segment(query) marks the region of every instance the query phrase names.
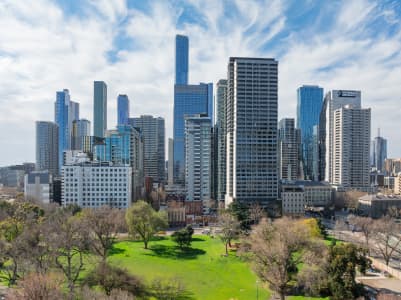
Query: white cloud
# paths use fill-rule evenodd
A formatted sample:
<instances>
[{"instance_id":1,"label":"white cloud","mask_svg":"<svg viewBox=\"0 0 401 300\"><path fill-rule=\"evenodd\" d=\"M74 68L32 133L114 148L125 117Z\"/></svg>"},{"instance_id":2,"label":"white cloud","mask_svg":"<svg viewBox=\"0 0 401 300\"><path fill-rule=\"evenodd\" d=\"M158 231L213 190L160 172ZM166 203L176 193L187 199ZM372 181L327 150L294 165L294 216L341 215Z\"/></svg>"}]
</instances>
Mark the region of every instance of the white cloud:
<instances>
[{"instance_id":1,"label":"white cloud","mask_svg":"<svg viewBox=\"0 0 401 300\"><path fill-rule=\"evenodd\" d=\"M81 102L81 116L92 119L93 80L104 80L108 85L108 126L112 129L116 120L116 98L119 93L127 93L131 100L131 115L152 114L166 118L167 137L172 136L173 92L174 72L174 37L177 32L187 34L190 39L190 79L191 83L214 82L226 76L228 56L276 56L279 60L279 108L281 117L295 115L296 97L296 88L303 84L319 84L327 90L333 88L362 89L364 106L372 107L373 127L381 126L383 135L389 138L390 155L401 156L401 145L397 145L398 131L393 121L401 118L400 96L401 92L401 35L399 31L391 37L382 33L370 38L367 23L379 18L394 20L394 11L390 8L382 9L372 1L345 1L335 6L336 12L330 11L330 7L321 10L326 13L339 15L324 33L314 27L302 28L296 32L286 32L286 26L291 17L287 12L287 1L238 1L229 3L236 6L229 16L225 15L227 2L211 0L205 1L192 0L188 2L202 19L202 25L195 23L184 23L176 27L184 8L167 1L150 1L148 10L144 11L128 8L126 1L91 1L83 5L83 16L73 15L66 16L63 10L48 0L28 1L8 1L0 2L0 112L0 165L25 161L35 161L34 120L53 120L53 106L56 91L68 87L73 99ZM119 49L114 42L121 34L129 44ZM269 41L281 33L286 33L280 41L269 45ZM114 52L117 62L110 62L107 55ZM326 15L316 17L322 22Z\"/></svg>"}]
</instances>

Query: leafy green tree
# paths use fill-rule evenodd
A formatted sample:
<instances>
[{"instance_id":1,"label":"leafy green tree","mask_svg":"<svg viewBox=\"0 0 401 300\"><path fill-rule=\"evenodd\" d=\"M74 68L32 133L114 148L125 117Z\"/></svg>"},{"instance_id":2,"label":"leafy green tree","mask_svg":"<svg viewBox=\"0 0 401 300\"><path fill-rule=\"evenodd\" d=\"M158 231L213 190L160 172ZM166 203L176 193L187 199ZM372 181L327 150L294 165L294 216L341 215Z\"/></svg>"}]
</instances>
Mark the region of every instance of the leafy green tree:
<instances>
[{"instance_id":1,"label":"leafy green tree","mask_svg":"<svg viewBox=\"0 0 401 300\"><path fill-rule=\"evenodd\" d=\"M335 300L354 299L362 294L362 286L355 281L356 269L358 266L363 274L370 265L370 261L366 256L366 249L359 248L353 244L346 243L348 244L342 244L332 245L329 250L328 283L332 295L332 299Z\"/></svg>"},{"instance_id":2,"label":"leafy green tree","mask_svg":"<svg viewBox=\"0 0 401 300\"><path fill-rule=\"evenodd\" d=\"M194 232L193 228L190 226L188 226L185 228L177 231L172 234L172 239L179 247L182 250L187 247L190 247L192 240L192 236Z\"/></svg>"},{"instance_id":3,"label":"leafy green tree","mask_svg":"<svg viewBox=\"0 0 401 300\"><path fill-rule=\"evenodd\" d=\"M226 211L233 215L240 224L240 229L243 230L248 230L250 229L250 225L249 223L250 219L250 215L249 208L247 205L237 201L233 201L235 202L230 203Z\"/></svg>"},{"instance_id":4,"label":"leafy green tree","mask_svg":"<svg viewBox=\"0 0 401 300\"><path fill-rule=\"evenodd\" d=\"M144 248L148 250L148 244L151 238L159 231L167 228L168 224L167 219L167 215L163 212L157 212L153 209L151 205L144 201L140 200L135 203L128 209L127 209L125 217L129 232L133 237L139 236L144 243Z\"/></svg>"}]
</instances>

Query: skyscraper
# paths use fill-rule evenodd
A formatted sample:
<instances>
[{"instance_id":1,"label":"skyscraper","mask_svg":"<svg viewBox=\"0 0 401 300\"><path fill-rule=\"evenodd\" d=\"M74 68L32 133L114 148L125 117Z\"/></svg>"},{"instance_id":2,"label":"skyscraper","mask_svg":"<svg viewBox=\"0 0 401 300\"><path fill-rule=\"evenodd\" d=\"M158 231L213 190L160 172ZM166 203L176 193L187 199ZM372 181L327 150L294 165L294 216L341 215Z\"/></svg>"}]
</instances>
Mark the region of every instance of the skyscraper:
<instances>
[{"instance_id":1,"label":"skyscraper","mask_svg":"<svg viewBox=\"0 0 401 300\"><path fill-rule=\"evenodd\" d=\"M278 62L270 58L250 58L230 57L228 67L227 102L226 116L227 120L227 159L226 206L233 201L249 204L256 202L266 206L277 200L278 188L277 139L278 93Z\"/></svg>"},{"instance_id":2,"label":"skyscraper","mask_svg":"<svg viewBox=\"0 0 401 300\"><path fill-rule=\"evenodd\" d=\"M203 212L208 213L208 202L211 198L211 163L211 122L210 118L198 115L185 118L185 182L187 194L186 199L188 201L202 201Z\"/></svg>"},{"instance_id":3,"label":"skyscraper","mask_svg":"<svg viewBox=\"0 0 401 300\"><path fill-rule=\"evenodd\" d=\"M174 184L174 150L173 152L174 143L172 138L169 138L168 141L168 164L167 169L168 185L171 186Z\"/></svg>"},{"instance_id":4,"label":"skyscraper","mask_svg":"<svg viewBox=\"0 0 401 300\"><path fill-rule=\"evenodd\" d=\"M117 109L118 113L117 118L117 125L128 125L129 113L129 100L127 95L118 95L117 102Z\"/></svg>"},{"instance_id":5,"label":"skyscraper","mask_svg":"<svg viewBox=\"0 0 401 300\"><path fill-rule=\"evenodd\" d=\"M176 35L175 45L176 49L175 54L175 84L180 85L184 85L188 84L188 68L189 62L188 64L189 52L189 44L188 37L183 35Z\"/></svg>"},{"instance_id":6,"label":"skyscraper","mask_svg":"<svg viewBox=\"0 0 401 300\"><path fill-rule=\"evenodd\" d=\"M370 109L362 109L356 105L348 104L335 109L333 113L333 126L332 130L333 140L331 183L335 185L340 185L346 188L352 188L362 189L370 187L370 166L369 161L370 139L370 123L371 113Z\"/></svg>"},{"instance_id":7,"label":"skyscraper","mask_svg":"<svg viewBox=\"0 0 401 300\"><path fill-rule=\"evenodd\" d=\"M319 151L320 177L331 184L333 181L334 138L334 111L346 105L352 105L353 108L361 108L361 91L343 90L333 90L326 94L321 112L319 126Z\"/></svg>"},{"instance_id":8,"label":"skyscraper","mask_svg":"<svg viewBox=\"0 0 401 300\"><path fill-rule=\"evenodd\" d=\"M212 83L205 84L204 82L198 85L175 85L174 92L174 137L173 135L174 143L174 176L176 184L184 184L185 170L185 157L184 150L185 128L184 117L199 114L205 114L211 119L213 119L213 87Z\"/></svg>"},{"instance_id":9,"label":"skyscraper","mask_svg":"<svg viewBox=\"0 0 401 300\"><path fill-rule=\"evenodd\" d=\"M319 124L319 119L323 101L323 88L311 85L304 85L297 89L297 120L296 128L300 129L301 133L302 164L305 179L309 179L318 180L318 178L313 178L313 127Z\"/></svg>"},{"instance_id":10,"label":"skyscraper","mask_svg":"<svg viewBox=\"0 0 401 300\"><path fill-rule=\"evenodd\" d=\"M143 137L144 149L144 177L152 177L154 182L163 183L165 178L165 122L163 118L159 117L155 117L148 115L142 115L141 117L129 119L129 124L133 127L139 129Z\"/></svg>"},{"instance_id":11,"label":"skyscraper","mask_svg":"<svg viewBox=\"0 0 401 300\"><path fill-rule=\"evenodd\" d=\"M278 137L279 173L280 179L289 180L297 180L299 172L300 144L300 130L295 128L295 120L291 118L285 118L280 120L279 125L278 133Z\"/></svg>"},{"instance_id":12,"label":"skyscraper","mask_svg":"<svg viewBox=\"0 0 401 300\"><path fill-rule=\"evenodd\" d=\"M217 92L216 91L217 112L216 116L217 142L217 201L224 201L226 190L226 113L227 91L227 80L222 79L218 81L216 86Z\"/></svg>"},{"instance_id":13,"label":"skyscraper","mask_svg":"<svg viewBox=\"0 0 401 300\"><path fill-rule=\"evenodd\" d=\"M94 81L94 121L93 119L94 125L94 136L99 137L104 137L105 132L107 128L107 85L102 81Z\"/></svg>"},{"instance_id":14,"label":"skyscraper","mask_svg":"<svg viewBox=\"0 0 401 300\"><path fill-rule=\"evenodd\" d=\"M58 126L59 133L58 134L58 166L61 167L63 162L63 151L70 149L71 143L71 129L70 124L72 124L71 118L76 114L75 105L71 105L69 90L65 89L62 91L56 91L55 114L55 122Z\"/></svg>"},{"instance_id":15,"label":"skyscraper","mask_svg":"<svg viewBox=\"0 0 401 300\"><path fill-rule=\"evenodd\" d=\"M384 172L384 161L386 160L387 156L387 140L380 136L380 129L378 129L378 136L374 138L372 142L371 149L371 166L375 168L376 170L380 172Z\"/></svg>"},{"instance_id":16,"label":"skyscraper","mask_svg":"<svg viewBox=\"0 0 401 300\"><path fill-rule=\"evenodd\" d=\"M83 137L86 136L90 136L90 123L91 122L86 119L81 119L77 120L72 121L72 145L71 149L74 150L83 150Z\"/></svg>"},{"instance_id":17,"label":"skyscraper","mask_svg":"<svg viewBox=\"0 0 401 300\"><path fill-rule=\"evenodd\" d=\"M36 170L48 170L52 174L57 175L59 172L59 159L58 155L59 137L58 138L59 130L57 123L42 121L36 121Z\"/></svg>"}]
</instances>

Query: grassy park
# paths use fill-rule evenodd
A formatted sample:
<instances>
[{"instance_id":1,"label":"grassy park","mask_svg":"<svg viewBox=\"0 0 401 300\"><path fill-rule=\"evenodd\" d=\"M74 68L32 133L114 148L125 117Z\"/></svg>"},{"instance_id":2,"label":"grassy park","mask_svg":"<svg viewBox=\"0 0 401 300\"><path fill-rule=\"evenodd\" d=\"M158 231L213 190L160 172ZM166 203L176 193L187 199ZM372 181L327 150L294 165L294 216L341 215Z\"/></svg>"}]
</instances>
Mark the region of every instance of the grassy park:
<instances>
[{"instance_id":1,"label":"grassy park","mask_svg":"<svg viewBox=\"0 0 401 300\"><path fill-rule=\"evenodd\" d=\"M113 264L127 269L134 274L138 275L148 282L158 277L164 277L176 278L182 281L187 292L185 299L207 299L211 300L240 299L269 299L270 293L267 288L258 283L256 275L252 272L249 265L231 251L228 257L223 256L224 246L218 238L213 239L207 236L194 236L191 248L181 252L169 238L161 238L150 243L148 251L144 249L142 242L130 241L123 241L116 244L109 257L109 262ZM292 299L311 299L308 297L295 297Z\"/></svg>"}]
</instances>

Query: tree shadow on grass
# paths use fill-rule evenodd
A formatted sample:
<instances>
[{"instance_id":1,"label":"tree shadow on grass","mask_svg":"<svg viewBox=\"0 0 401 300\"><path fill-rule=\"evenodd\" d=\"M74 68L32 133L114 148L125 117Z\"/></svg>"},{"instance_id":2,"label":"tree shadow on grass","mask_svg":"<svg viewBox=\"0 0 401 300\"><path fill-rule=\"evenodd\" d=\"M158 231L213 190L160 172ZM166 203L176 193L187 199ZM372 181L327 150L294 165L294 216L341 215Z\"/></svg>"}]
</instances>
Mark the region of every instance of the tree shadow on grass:
<instances>
[{"instance_id":1,"label":"tree shadow on grass","mask_svg":"<svg viewBox=\"0 0 401 300\"><path fill-rule=\"evenodd\" d=\"M181 250L177 247L175 246L157 245L153 245L148 249L152 251L144 255L155 256L164 258L177 259L196 259L199 255L203 255L207 252L203 250L195 248L188 248Z\"/></svg>"},{"instance_id":2,"label":"tree shadow on grass","mask_svg":"<svg viewBox=\"0 0 401 300\"><path fill-rule=\"evenodd\" d=\"M198 237L192 237L192 242L202 242L207 241L205 239Z\"/></svg>"},{"instance_id":3,"label":"tree shadow on grass","mask_svg":"<svg viewBox=\"0 0 401 300\"><path fill-rule=\"evenodd\" d=\"M126 249L120 248L115 245L113 245L111 249L108 251L107 256L111 256L121 254L126 252Z\"/></svg>"}]
</instances>

